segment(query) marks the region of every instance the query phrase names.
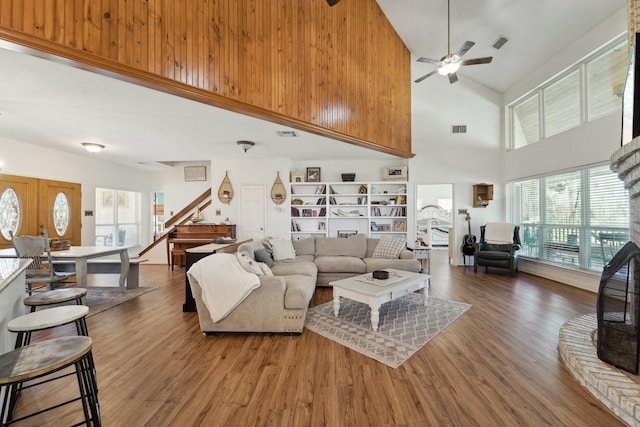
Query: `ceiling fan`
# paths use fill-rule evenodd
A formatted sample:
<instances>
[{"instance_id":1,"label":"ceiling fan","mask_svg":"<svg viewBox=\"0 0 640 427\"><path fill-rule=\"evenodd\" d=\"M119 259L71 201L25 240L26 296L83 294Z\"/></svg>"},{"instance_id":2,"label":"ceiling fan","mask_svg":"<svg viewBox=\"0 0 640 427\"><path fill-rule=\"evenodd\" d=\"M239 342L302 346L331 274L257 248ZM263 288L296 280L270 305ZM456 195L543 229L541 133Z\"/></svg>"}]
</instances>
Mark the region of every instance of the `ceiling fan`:
<instances>
[{"instance_id":1,"label":"ceiling fan","mask_svg":"<svg viewBox=\"0 0 640 427\"><path fill-rule=\"evenodd\" d=\"M447 28L448 34L447 51L448 53L439 60L421 57L417 61L419 62L435 64L437 68L429 73L415 80L416 84L437 73L448 77L451 84L459 80L456 73L461 66L490 63L493 57L486 57L464 60L460 59L475 43L471 41L467 41L455 52L451 54L450 41L450 0L447 0Z\"/></svg>"},{"instance_id":2,"label":"ceiling fan","mask_svg":"<svg viewBox=\"0 0 640 427\"><path fill-rule=\"evenodd\" d=\"M331 7L337 4L340 0L327 0L328 5Z\"/></svg>"}]
</instances>

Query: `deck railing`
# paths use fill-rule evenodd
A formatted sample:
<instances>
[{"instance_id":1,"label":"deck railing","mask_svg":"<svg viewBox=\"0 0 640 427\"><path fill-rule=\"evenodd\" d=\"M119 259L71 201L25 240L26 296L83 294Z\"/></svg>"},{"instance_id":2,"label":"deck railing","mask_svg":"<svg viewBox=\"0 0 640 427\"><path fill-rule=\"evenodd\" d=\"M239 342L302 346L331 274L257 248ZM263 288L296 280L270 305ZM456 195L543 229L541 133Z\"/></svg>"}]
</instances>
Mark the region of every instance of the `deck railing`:
<instances>
[{"instance_id":1,"label":"deck railing","mask_svg":"<svg viewBox=\"0 0 640 427\"><path fill-rule=\"evenodd\" d=\"M520 256L550 261L556 263L564 264L596 271L601 271L603 267L613 256L629 239L629 228L605 227L582 227L541 224L520 224L522 246Z\"/></svg>"}]
</instances>

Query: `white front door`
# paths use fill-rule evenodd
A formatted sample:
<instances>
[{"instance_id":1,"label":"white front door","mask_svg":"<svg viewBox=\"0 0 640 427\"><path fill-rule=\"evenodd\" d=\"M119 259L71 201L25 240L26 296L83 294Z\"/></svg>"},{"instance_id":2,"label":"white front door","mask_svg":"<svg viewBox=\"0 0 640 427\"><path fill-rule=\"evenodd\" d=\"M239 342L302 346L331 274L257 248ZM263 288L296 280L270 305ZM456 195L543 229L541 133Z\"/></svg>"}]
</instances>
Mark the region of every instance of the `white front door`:
<instances>
[{"instance_id":1,"label":"white front door","mask_svg":"<svg viewBox=\"0 0 640 427\"><path fill-rule=\"evenodd\" d=\"M249 238L258 241L265 237L265 187L262 185L248 185L241 187L240 225L241 229L241 238Z\"/></svg>"}]
</instances>

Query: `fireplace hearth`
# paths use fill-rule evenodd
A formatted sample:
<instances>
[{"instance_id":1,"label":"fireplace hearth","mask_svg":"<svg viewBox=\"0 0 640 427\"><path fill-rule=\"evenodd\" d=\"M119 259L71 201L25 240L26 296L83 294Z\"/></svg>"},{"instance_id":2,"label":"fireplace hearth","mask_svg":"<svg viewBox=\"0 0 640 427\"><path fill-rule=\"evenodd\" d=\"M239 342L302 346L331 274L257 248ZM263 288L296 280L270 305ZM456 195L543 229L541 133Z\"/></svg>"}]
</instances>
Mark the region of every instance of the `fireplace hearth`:
<instances>
[{"instance_id":1,"label":"fireplace hearth","mask_svg":"<svg viewBox=\"0 0 640 427\"><path fill-rule=\"evenodd\" d=\"M599 359L616 367L631 373L638 374L640 350L640 330L639 326L640 316L640 248L633 242L628 242L623 248L619 250L608 264L604 267L600 282L597 300L597 354Z\"/></svg>"}]
</instances>

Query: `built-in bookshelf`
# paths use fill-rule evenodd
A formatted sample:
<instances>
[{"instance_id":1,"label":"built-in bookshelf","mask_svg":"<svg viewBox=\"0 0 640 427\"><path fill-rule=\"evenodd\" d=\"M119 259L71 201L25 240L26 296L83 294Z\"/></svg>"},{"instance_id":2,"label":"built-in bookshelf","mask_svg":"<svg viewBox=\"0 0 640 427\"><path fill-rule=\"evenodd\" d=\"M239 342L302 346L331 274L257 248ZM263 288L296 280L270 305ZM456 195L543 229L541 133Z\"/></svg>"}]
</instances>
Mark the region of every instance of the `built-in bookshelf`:
<instances>
[{"instance_id":1,"label":"built-in bookshelf","mask_svg":"<svg viewBox=\"0 0 640 427\"><path fill-rule=\"evenodd\" d=\"M341 237L353 234L364 234L371 237L407 237L407 182L328 182L326 183L291 183L291 233L293 239L312 236Z\"/></svg>"}]
</instances>

